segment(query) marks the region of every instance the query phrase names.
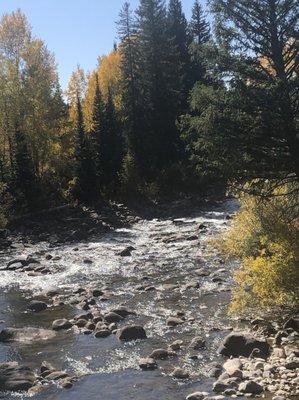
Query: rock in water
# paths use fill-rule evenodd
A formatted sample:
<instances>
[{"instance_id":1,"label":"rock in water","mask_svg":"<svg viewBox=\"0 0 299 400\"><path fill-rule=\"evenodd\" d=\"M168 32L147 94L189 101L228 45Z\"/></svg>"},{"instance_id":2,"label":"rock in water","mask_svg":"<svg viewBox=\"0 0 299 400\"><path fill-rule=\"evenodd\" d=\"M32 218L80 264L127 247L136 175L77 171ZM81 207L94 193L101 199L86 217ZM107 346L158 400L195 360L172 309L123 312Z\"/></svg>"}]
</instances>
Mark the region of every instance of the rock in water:
<instances>
[{"instance_id":1,"label":"rock in water","mask_svg":"<svg viewBox=\"0 0 299 400\"><path fill-rule=\"evenodd\" d=\"M194 337L191 342L189 347L195 350L197 350L201 349L205 347L205 339L201 337Z\"/></svg>"},{"instance_id":2,"label":"rock in water","mask_svg":"<svg viewBox=\"0 0 299 400\"><path fill-rule=\"evenodd\" d=\"M16 362L10 362L8 363L0 363L0 390L7 391L20 391L27 390L34 386L35 380L35 374L31 371L29 367L21 366Z\"/></svg>"},{"instance_id":3,"label":"rock in water","mask_svg":"<svg viewBox=\"0 0 299 400\"><path fill-rule=\"evenodd\" d=\"M201 400L208 396L208 393L206 392L196 392L191 394L186 397L186 400Z\"/></svg>"},{"instance_id":4,"label":"rock in water","mask_svg":"<svg viewBox=\"0 0 299 400\"><path fill-rule=\"evenodd\" d=\"M47 309L47 304L45 302L41 301L34 300L29 303L28 308L29 309L32 311L37 312L43 311L43 310Z\"/></svg>"},{"instance_id":5,"label":"rock in water","mask_svg":"<svg viewBox=\"0 0 299 400\"><path fill-rule=\"evenodd\" d=\"M299 332L299 316L295 316L287 320L283 327L285 329L291 328L295 331Z\"/></svg>"},{"instance_id":6,"label":"rock in water","mask_svg":"<svg viewBox=\"0 0 299 400\"><path fill-rule=\"evenodd\" d=\"M119 315L124 318L128 316L129 315L135 315L137 314L133 311L129 310L125 307L124 306L120 306L116 308L111 310L111 312L115 313Z\"/></svg>"},{"instance_id":7,"label":"rock in water","mask_svg":"<svg viewBox=\"0 0 299 400\"><path fill-rule=\"evenodd\" d=\"M153 359L157 359L161 360L169 358L170 352L164 349L156 349L154 350L153 350L149 357Z\"/></svg>"},{"instance_id":8,"label":"rock in water","mask_svg":"<svg viewBox=\"0 0 299 400\"><path fill-rule=\"evenodd\" d=\"M55 337L56 333L51 330L44 329L38 328L29 327L27 328L9 328L3 329L0 333L0 342L22 341L23 342L31 343L34 341L42 341L52 339Z\"/></svg>"},{"instance_id":9,"label":"rock in water","mask_svg":"<svg viewBox=\"0 0 299 400\"><path fill-rule=\"evenodd\" d=\"M190 376L190 374L186 371L178 367L174 369L172 373L172 376L177 379L188 379Z\"/></svg>"},{"instance_id":10,"label":"rock in water","mask_svg":"<svg viewBox=\"0 0 299 400\"><path fill-rule=\"evenodd\" d=\"M134 325L129 325L122 328L117 332L117 336L119 340L124 341L130 341L138 339L146 339L147 337L146 333L143 327L142 326Z\"/></svg>"},{"instance_id":11,"label":"rock in water","mask_svg":"<svg viewBox=\"0 0 299 400\"><path fill-rule=\"evenodd\" d=\"M139 367L143 370L154 370L158 368L156 361L152 358L148 357L150 358L141 358L139 361Z\"/></svg>"},{"instance_id":12,"label":"rock in water","mask_svg":"<svg viewBox=\"0 0 299 400\"><path fill-rule=\"evenodd\" d=\"M247 381L240 383L239 387L239 391L246 393L255 394L259 394L263 392L263 387L255 381L250 380L248 381Z\"/></svg>"},{"instance_id":13,"label":"rock in water","mask_svg":"<svg viewBox=\"0 0 299 400\"><path fill-rule=\"evenodd\" d=\"M114 312L110 312L104 315L104 320L109 323L114 323L122 321L125 318L120 315Z\"/></svg>"},{"instance_id":14,"label":"rock in water","mask_svg":"<svg viewBox=\"0 0 299 400\"><path fill-rule=\"evenodd\" d=\"M117 255L124 257L131 256L131 252L136 249L132 246L129 246L127 247L123 250L118 253Z\"/></svg>"},{"instance_id":15,"label":"rock in water","mask_svg":"<svg viewBox=\"0 0 299 400\"><path fill-rule=\"evenodd\" d=\"M237 357L240 356L249 357L256 348L258 351L258 356L263 358L267 358L269 356L270 348L269 344L265 341L259 340L248 334L242 333L231 333L225 338L223 343L218 350L221 355L230 357L231 356Z\"/></svg>"},{"instance_id":16,"label":"rock in water","mask_svg":"<svg viewBox=\"0 0 299 400\"><path fill-rule=\"evenodd\" d=\"M174 317L169 317L166 322L167 324L167 326L171 327L175 327L175 326L183 324L185 321L180 318Z\"/></svg>"},{"instance_id":17,"label":"rock in water","mask_svg":"<svg viewBox=\"0 0 299 400\"><path fill-rule=\"evenodd\" d=\"M60 320L55 320L52 324L52 329L57 331L61 330L65 330L71 328L72 326L71 322L70 322L66 319L58 319Z\"/></svg>"}]
</instances>

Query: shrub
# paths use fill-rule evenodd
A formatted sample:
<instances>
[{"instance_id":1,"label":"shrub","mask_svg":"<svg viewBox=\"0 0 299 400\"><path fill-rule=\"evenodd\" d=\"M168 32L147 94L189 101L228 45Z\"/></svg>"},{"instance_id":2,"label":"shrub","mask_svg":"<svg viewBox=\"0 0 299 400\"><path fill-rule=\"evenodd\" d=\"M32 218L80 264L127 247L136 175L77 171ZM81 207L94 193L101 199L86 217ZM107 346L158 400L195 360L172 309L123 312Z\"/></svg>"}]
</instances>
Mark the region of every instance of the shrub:
<instances>
[{"instance_id":1,"label":"shrub","mask_svg":"<svg viewBox=\"0 0 299 400\"><path fill-rule=\"evenodd\" d=\"M230 310L234 312L259 308L265 311L268 307L297 307L299 303L298 289L299 279L299 241L298 218L298 188L293 185L282 185L273 190L270 197L247 195L240 196L241 207L234 220L231 229L218 241L218 245L227 258L240 258L241 266L235 274L236 287L234 291Z\"/></svg>"}]
</instances>

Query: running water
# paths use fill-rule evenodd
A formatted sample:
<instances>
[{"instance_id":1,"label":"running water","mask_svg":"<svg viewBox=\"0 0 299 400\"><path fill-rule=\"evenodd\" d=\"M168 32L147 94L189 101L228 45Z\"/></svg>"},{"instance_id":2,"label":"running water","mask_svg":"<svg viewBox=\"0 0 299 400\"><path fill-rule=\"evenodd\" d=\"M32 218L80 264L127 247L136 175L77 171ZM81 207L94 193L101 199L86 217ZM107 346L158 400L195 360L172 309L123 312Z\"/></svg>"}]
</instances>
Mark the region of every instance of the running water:
<instances>
[{"instance_id":1,"label":"running water","mask_svg":"<svg viewBox=\"0 0 299 400\"><path fill-rule=\"evenodd\" d=\"M105 234L96 240L55 247L46 242L26 245L19 243L8 253L0 256L0 265L5 266L9 260L28 255L40 258L53 274L35 276L13 271L1 271L0 286L0 329L7 327L35 327L49 329L54 319L61 318L70 319L80 312L74 305L58 303L39 313L26 312L29 301L33 298L44 299L44 292L52 289L59 290L65 298L71 298L79 287L105 289L105 297L97 300L103 312L121 304L138 313L127 318L119 325L132 323L144 326L149 339L122 344L114 335L98 340L92 335L79 334L72 330L60 332L54 337L41 341L21 341L4 344L0 343L0 361L18 361L37 370L45 359L59 369L74 373L79 378L72 389L66 390L52 384L44 387L38 394L3 394L5 399L19 398L24 399L28 398L54 400L80 399L97 400L158 400L183 400L189 393L199 390L210 390L213 379L208 376L208 365L217 360L217 346L233 325L226 315L232 282L231 275L234 265L224 264L215 251L205 242L227 228L227 216L238 208L236 201L230 199L216 205L205 207L204 211L197 208L191 209L188 217L173 219L163 218L139 221L128 228L122 228ZM175 357L158 362L159 368L154 371L140 371L138 360L149 355L154 349L165 348L176 339L183 340L183 345ZM176 316L178 312L185 316L185 323L175 328L167 328L166 321L169 316ZM198 352L187 347L195 336L205 336L206 347ZM176 380L170 374L177 365L190 373L190 380ZM129 257L120 257L119 252L130 245L134 248ZM45 256L50 253L52 258L48 261Z\"/></svg>"}]
</instances>

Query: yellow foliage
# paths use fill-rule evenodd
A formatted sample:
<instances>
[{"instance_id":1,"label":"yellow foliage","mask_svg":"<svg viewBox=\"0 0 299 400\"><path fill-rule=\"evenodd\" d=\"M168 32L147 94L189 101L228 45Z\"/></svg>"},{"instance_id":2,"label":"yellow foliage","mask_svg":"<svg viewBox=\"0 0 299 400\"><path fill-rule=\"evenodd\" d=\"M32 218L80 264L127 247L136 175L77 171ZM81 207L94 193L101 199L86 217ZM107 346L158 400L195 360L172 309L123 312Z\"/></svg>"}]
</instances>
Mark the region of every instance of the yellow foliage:
<instances>
[{"instance_id":1,"label":"yellow foliage","mask_svg":"<svg viewBox=\"0 0 299 400\"><path fill-rule=\"evenodd\" d=\"M112 96L116 109L120 109L121 101L120 95L121 91L120 89L121 81L121 56L117 49L105 56L100 57L98 71L99 81L101 92L105 102L108 98L108 91L111 91Z\"/></svg>"},{"instance_id":2,"label":"yellow foliage","mask_svg":"<svg viewBox=\"0 0 299 400\"><path fill-rule=\"evenodd\" d=\"M87 76L87 87L84 102L84 117L87 130L90 130L92 124L91 120L92 114L93 101L95 93L96 81L96 75L98 78L100 89L104 102L106 102L108 98L108 91L110 90L116 110L119 110L121 106L121 92L120 88L121 82L121 71L120 66L121 58L120 54L116 49L107 55L100 57L98 67Z\"/></svg>"},{"instance_id":3,"label":"yellow foliage","mask_svg":"<svg viewBox=\"0 0 299 400\"><path fill-rule=\"evenodd\" d=\"M87 79L87 87L84 100L83 109L85 126L87 131L90 131L92 127L92 119L93 103L95 94L96 80L97 73L98 72L94 71L92 73L88 74Z\"/></svg>"},{"instance_id":4,"label":"yellow foliage","mask_svg":"<svg viewBox=\"0 0 299 400\"><path fill-rule=\"evenodd\" d=\"M282 306L295 307L299 305L299 232L295 222L298 215L298 203L296 193L293 186L285 185L274 190L271 197L264 199L254 196L244 195L240 198L241 208L233 222L232 228L218 242L218 246L226 257L241 258L241 267L235 274L236 287L233 293L233 297L230 309L234 312L244 309L263 309Z\"/></svg>"}]
</instances>

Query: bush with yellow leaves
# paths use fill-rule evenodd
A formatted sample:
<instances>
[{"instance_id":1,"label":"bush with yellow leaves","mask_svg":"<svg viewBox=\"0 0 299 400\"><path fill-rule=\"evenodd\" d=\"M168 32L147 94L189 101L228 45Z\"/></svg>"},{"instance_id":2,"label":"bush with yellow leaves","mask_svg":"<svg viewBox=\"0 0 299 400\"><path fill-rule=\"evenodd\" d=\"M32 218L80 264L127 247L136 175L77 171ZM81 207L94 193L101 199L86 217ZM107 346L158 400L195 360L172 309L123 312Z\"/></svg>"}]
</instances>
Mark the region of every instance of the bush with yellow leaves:
<instances>
[{"instance_id":1,"label":"bush with yellow leaves","mask_svg":"<svg viewBox=\"0 0 299 400\"><path fill-rule=\"evenodd\" d=\"M240 196L241 207L233 221L232 227L217 243L220 249L227 258L237 258L241 260L241 266L235 273L236 286L234 290L230 308L230 312L239 312L243 310L264 311L279 307L296 308L299 304L299 232L298 223L299 219L298 204L298 186L291 184L275 187L269 196L269 190L270 183L268 183L267 196L254 196L246 193Z\"/></svg>"}]
</instances>

